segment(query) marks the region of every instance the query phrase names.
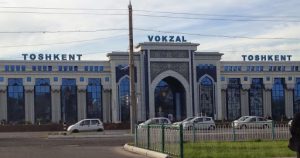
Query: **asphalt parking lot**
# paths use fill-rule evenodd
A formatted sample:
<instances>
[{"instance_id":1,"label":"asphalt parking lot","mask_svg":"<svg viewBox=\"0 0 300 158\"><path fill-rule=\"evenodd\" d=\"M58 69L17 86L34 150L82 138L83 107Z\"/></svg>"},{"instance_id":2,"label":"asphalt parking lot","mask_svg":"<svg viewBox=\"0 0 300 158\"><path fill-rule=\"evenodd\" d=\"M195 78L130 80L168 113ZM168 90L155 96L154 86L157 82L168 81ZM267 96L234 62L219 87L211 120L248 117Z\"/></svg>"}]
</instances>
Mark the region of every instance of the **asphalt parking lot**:
<instances>
[{"instance_id":1,"label":"asphalt parking lot","mask_svg":"<svg viewBox=\"0 0 300 158\"><path fill-rule=\"evenodd\" d=\"M58 138L48 138L48 132L20 132L18 133L0 133L0 158L143 158L143 156L138 155L130 153L124 151L122 147L125 143L132 142L132 136L127 135L119 136L122 132L109 135L109 132L106 132L107 137L93 137L87 138L83 137L65 138L64 137ZM97 132L96 135L104 135L104 133L99 134ZM92 133L87 133L88 136Z\"/></svg>"}]
</instances>

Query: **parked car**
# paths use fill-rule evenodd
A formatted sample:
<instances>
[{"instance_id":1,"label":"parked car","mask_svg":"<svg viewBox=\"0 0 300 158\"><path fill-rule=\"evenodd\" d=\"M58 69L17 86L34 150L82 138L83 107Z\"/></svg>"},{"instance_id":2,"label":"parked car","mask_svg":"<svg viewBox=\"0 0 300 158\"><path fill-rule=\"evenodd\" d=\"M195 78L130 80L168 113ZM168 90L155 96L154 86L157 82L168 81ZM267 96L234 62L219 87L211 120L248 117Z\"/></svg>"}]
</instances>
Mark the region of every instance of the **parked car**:
<instances>
[{"instance_id":1,"label":"parked car","mask_svg":"<svg viewBox=\"0 0 300 158\"><path fill-rule=\"evenodd\" d=\"M292 121L291 119L288 123L288 127L291 127L292 125Z\"/></svg>"},{"instance_id":2,"label":"parked car","mask_svg":"<svg viewBox=\"0 0 300 158\"><path fill-rule=\"evenodd\" d=\"M248 128L268 128L272 126L272 120L266 119L262 117L258 116L243 116L238 119L232 122L232 126L235 128L245 129Z\"/></svg>"},{"instance_id":3,"label":"parked car","mask_svg":"<svg viewBox=\"0 0 300 158\"><path fill-rule=\"evenodd\" d=\"M195 117L192 119L188 121L182 123L183 125L183 129L193 129L191 128L198 129L207 129L212 130L216 128L215 122L214 121L212 117L200 116L199 117Z\"/></svg>"},{"instance_id":4,"label":"parked car","mask_svg":"<svg viewBox=\"0 0 300 158\"><path fill-rule=\"evenodd\" d=\"M181 121L173 123L173 125L177 125L181 124L185 122L187 122L193 119L195 117L187 117L187 118Z\"/></svg>"},{"instance_id":5,"label":"parked car","mask_svg":"<svg viewBox=\"0 0 300 158\"><path fill-rule=\"evenodd\" d=\"M167 124L171 124L171 122L168 118L162 117L154 117L156 118L151 118L144 122L139 124L140 126L149 125L160 125Z\"/></svg>"},{"instance_id":6,"label":"parked car","mask_svg":"<svg viewBox=\"0 0 300 158\"><path fill-rule=\"evenodd\" d=\"M74 124L69 126L67 129L68 132L74 132L74 133L86 131L103 131L104 129L103 122L102 124L101 120L97 119L84 119Z\"/></svg>"}]
</instances>

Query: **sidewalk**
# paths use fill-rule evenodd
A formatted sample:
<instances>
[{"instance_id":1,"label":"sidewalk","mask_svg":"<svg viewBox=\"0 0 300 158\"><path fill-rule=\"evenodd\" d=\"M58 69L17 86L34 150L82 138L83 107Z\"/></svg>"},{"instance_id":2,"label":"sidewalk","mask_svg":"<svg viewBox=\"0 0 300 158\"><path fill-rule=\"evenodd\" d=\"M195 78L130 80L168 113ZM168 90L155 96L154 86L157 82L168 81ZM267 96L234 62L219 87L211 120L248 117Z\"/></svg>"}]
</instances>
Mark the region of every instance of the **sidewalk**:
<instances>
[{"instance_id":1,"label":"sidewalk","mask_svg":"<svg viewBox=\"0 0 300 158\"><path fill-rule=\"evenodd\" d=\"M52 139L59 138L101 138L124 137L131 137L134 135L130 134L130 130L106 130L102 132L85 132L73 133L69 133L65 131L61 132L52 132L48 134L48 138Z\"/></svg>"},{"instance_id":2,"label":"sidewalk","mask_svg":"<svg viewBox=\"0 0 300 158\"><path fill-rule=\"evenodd\" d=\"M65 131L58 131L54 132L50 131L46 132L0 132L0 139L15 138L55 138L97 138L104 137L108 138L113 137L130 137L134 135L130 134L130 130L106 130L102 132L87 132L73 133L69 133Z\"/></svg>"}]
</instances>

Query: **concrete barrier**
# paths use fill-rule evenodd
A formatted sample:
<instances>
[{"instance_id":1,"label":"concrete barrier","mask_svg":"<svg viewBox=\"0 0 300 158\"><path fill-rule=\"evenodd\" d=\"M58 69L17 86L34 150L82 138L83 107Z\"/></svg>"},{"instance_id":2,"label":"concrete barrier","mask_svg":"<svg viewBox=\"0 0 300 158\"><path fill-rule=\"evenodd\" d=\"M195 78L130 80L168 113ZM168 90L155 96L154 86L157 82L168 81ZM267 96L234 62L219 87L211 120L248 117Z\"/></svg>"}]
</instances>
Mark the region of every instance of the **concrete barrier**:
<instances>
[{"instance_id":1,"label":"concrete barrier","mask_svg":"<svg viewBox=\"0 0 300 158\"><path fill-rule=\"evenodd\" d=\"M124 145L124 150L138 154L153 158L172 158L169 155L158 152L145 149L133 146L131 146L127 144Z\"/></svg>"}]
</instances>

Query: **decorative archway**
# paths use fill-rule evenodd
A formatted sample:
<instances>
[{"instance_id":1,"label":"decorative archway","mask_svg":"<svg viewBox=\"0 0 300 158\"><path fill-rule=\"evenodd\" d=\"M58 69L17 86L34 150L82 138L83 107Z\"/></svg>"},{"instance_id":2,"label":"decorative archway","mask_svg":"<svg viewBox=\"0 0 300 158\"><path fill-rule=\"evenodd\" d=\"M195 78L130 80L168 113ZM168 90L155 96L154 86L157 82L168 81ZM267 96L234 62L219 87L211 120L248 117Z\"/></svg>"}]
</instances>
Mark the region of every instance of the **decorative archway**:
<instances>
[{"instance_id":1,"label":"decorative archway","mask_svg":"<svg viewBox=\"0 0 300 158\"><path fill-rule=\"evenodd\" d=\"M174 120L178 120L185 119L182 117L191 116L192 116L192 108L190 102L190 88L189 84L183 76L176 72L171 70L168 70L158 75L152 82L150 86L149 92L150 112L150 117L154 117L159 115L155 112L160 112L160 111L159 107L156 107L155 102L155 91L157 87L164 86L167 88L168 85L170 90L173 92L167 92L169 93L173 93L168 96L174 98L172 99L173 103L173 113L170 113L171 114L173 115ZM184 113L180 113L180 116L178 110L183 109L181 108L182 104L184 109ZM167 93L165 93L164 95L162 92L160 97L167 97ZM180 88L174 88L173 84L178 84L176 85ZM166 113L165 112L164 116L170 116L169 113ZM169 111L164 111L167 112L172 112L169 107Z\"/></svg>"}]
</instances>

